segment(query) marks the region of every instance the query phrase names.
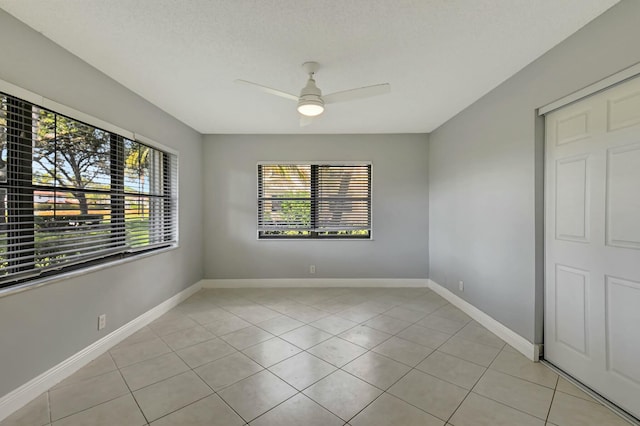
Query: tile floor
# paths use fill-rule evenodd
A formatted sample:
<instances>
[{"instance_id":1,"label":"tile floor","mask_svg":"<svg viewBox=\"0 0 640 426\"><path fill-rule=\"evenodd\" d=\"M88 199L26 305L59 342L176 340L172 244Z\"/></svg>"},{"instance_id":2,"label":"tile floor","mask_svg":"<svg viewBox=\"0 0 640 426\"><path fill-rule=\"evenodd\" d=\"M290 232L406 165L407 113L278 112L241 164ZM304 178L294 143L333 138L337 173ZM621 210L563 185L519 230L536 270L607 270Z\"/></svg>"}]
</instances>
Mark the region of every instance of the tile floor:
<instances>
[{"instance_id":1,"label":"tile floor","mask_svg":"<svg viewBox=\"0 0 640 426\"><path fill-rule=\"evenodd\" d=\"M426 289L326 289L238 289L203 290L124 341L11 416L0 425L56 426L89 425L121 426L218 425L286 426L291 425L401 425L405 426L470 425L624 425L628 424L541 364L531 362L438 295Z\"/></svg>"}]
</instances>

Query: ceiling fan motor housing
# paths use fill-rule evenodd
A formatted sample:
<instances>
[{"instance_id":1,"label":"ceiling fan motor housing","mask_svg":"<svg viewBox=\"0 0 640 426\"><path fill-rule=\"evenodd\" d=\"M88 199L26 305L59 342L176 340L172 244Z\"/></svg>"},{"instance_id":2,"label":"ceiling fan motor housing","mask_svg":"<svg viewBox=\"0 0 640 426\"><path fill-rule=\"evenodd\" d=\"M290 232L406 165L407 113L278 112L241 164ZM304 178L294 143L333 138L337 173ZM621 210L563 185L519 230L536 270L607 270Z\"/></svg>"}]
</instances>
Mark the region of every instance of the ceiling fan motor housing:
<instances>
[{"instance_id":1,"label":"ceiling fan motor housing","mask_svg":"<svg viewBox=\"0 0 640 426\"><path fill-rule=\"evenodd\" d=\"M324 102L322 98L321 90L316 85L314 79L310 77L306 85L302 90L299 97L298 106L298 111L304 115L313 116L321 114L324 109Z\"/></svg>"}]
</instances>

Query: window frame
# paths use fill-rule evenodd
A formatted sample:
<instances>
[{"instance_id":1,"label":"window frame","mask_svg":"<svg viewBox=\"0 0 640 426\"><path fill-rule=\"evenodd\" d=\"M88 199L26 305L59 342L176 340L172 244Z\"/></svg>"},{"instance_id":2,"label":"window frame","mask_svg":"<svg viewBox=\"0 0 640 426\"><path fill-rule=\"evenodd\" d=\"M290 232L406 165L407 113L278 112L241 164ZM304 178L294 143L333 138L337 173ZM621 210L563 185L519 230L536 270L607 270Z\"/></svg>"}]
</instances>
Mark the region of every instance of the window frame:
<instances>
[{"instance_id":1,"label":"window frame","mask_svg":"<svg viewBox=\"0 0 640 426\"><path fill-rule=\"evenodd\" d=\"M160 219L169 218L158 235L162 241L141 246L123 246L115 249L114 252L63 263L57 267L48 269L33 267L21 273L0 277L0 297L47 283L80 275L179 248L179 152L144 136L121 128L95 117L41 96L0 79L0 92L2 96L8 96L37 108L49 111L57 115L105 132L112 141L116 139L122 141L126 139L150 148L161 153L163 166L169 166L162 170L162 174L158 179L164 182L163 199L167 200L163 205ZM34 168L32 159L29 166L25 166L23 170L28 169L31 174ZM116 148L110 146L108 154L112 159ZM156 195L140 193L140 197L150 199ZM38 191L38 183L33 183L32 192ZM123 188L122 197L131 195ZM35 224L36 218L35 211L31 219ZM108 193L113 195L114 191L112 186ZM7 182L7 192L11 189ZM35 233L34 229L32 237L35 241ZM108 175L113 178L111 169ZM170 239L164 240L168 235Z\"/></svg>"},{"instance_id":2,"label":"window frame","mask_svg":"<svg viewBox=\"0 0 640 426\"><path fill-rule=\"evenodd\" d=\"M303 240L314 241L374 241L374 225L373 202L374 196L373 185L373 178L374 174L372 161L294 161L288 160L286 161L259 161L256 166L256 200L258 200L256 214L256 239L259 241L299 241ZM263 235L259 225L260 215L259 197L260 193L260 179L259 168L264 165L289 165L312 166L367 166L369 170L369 226L368 235L358 236L326 236L318 235L318 231L310 231L310 235ZM314 205L317 201L314 195L314 187L317 191L317 182L313 183L313 174L310 185L311 215L314 214Z\"/></svg>"}]
</instances>

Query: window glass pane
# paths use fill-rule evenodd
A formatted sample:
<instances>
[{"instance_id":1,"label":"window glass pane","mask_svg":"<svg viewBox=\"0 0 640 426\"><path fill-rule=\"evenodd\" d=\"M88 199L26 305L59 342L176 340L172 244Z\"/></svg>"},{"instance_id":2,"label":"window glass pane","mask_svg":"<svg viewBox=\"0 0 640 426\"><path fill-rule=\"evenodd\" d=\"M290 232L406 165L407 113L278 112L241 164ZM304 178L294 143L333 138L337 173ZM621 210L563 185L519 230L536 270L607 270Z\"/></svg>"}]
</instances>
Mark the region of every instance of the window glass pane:
<instances>
[{"instance_id":1,"label":"window glass pane","mask_svg":"<svg viewBox=\"0 0 640 426\"><path fill-rule=\"evenodd\" d=\"M115 254L127 256L134 251L166 246L176 241L177 220L177 157L120 136L60 115L11 96L0 95L0 287L31 279L43 272L54 274L91 263L107 261Z\"/></svg>"},{"instance_id":2,"label":"window glass pane","mask_svg":"<svg viewBox=\"0 0 640 426\"><path fill-rule=\"evenodd\" d=\"M366 238L370 236L371 219L370 174L371 168L369 164L335 165L269 165L258 166L258 228L260 237L302 237L321 238L325 237Z\"/></svg>"},{"instance_id":3,"label":"window glass pane","mask_svg":"<svg viewBox=\"0 0 640 426\"><path fill-rule=\"evenodd\" d=\"M77 199L71 192L38 190L34 194L35 240L36 266L42 268L50 267L62 262L66 263L112 249L114 245L109 228L111 212L109 195L101 193L89 193L85 194L87 209L86 213L82 211Z\"/></svg>"},{"instance_id":4,"label":"window glass pane","mask_svg":"<svg viewBox=\"0 0 640 426\"><path fill-rule=\"evenodd\" d=\"M150 148L137 142L125 139L124 142L125 164L125 191L135 193L149 193L149 158Z\"/></svg>"},{"instance_id":5,"label":"window glass pane","mask_svg":"<svg viewBox=\"0 0 640 426\"><path fill-rule=\"evenodd\" d=\"M0 184L7 182L7 140L6 101L6 97L0 97Z\"/></svg>"},{"instance_id":6,"label":"window glass pane","mask_svg":"<svg viewBox=\"0 0 640 426\"><path fill-rule=\"evenodd\" d=\"M137 247L150 244L150 199L146 196L125 196L125 218L126 238L127 244L131 247Z\"/></svg>"},{"instance_id":7,"label":"window glass pane","mask_svg":"<svg viewBox=\"0 0 640 426\"><path fill-rule=\"evenodd\" d=\"M337 166L323 165L318 167L318 210L317 227L323 236L347 236L368 235L370 226L370 189L369 166Z\"/></svg>"},{"instance_id":8,"label":"window glass pane","mask_svg":"<svg viewBox=\"0 0 640 426\"><path fill-rule=\"evenodd\" d=\"M7 222L6 209L7 193L6 189L0 187L0 276L5 275L7 272L6 267L8 266L7 261L7 242L8 244L7 235Z\"/></svg>"},{"instance_id":9,"label":"window glass pane","mask_svg":"<svg viewBox=\"0 0 640 426\"><path fill-rule=\"evenodd\" d=\"M309 229L311 225L311 167L307 165L261 165L260 197L260 224L266 235L277 235L300 236L309 235Z\"/></svg>"},{"instance_id":10,"label":"window glass pane","mask_svg":"<svg viewBox=\"0 0 640 426\"><path fill-rule=\"evenodd\" d=\"M137 142L125 139L124 141L125 161L125 191L129 193L138 193L159 195L163 195L164 186L163 153L160 151Z\"/></svg>"},{"instance_id":11,"label":"window glass pane","mask_svg":"<svg viewBox=\"0 0 640 426\"><path fill-rule=\"evenodd\" d=\"M110 185L110 136L108 132L96 128L45 110L40 110L38 123L36 129L33 154L33 180L34 184L86 190L93 189L108 190ZM80 192L74 192L81 211L86 214L86 201Z\"/></svg>"}]
</instances>

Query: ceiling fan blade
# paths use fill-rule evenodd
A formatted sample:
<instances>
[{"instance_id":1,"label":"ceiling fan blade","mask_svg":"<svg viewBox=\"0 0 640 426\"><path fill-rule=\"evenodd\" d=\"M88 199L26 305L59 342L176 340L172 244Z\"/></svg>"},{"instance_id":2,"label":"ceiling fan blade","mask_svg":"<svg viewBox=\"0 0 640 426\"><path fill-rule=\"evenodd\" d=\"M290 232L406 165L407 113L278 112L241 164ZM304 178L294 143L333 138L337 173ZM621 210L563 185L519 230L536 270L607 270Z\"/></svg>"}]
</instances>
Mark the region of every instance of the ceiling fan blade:
<instances>
[{"instance_id":1,"label":"ceiling fan blade","mask_svg":"<svg viewBox=\"0 0 640 426\"><path fill-rule=\"evenodd\" d=\"M245 85L261 91L288 99L292 100L297 102L299 100L298 96L291 94L275 89L255 83L240 79L236 79L234 82L238 84Z\"/></svg>"},{"instance_id":2,"label":"ceiling fan blade","mask_svg":"<svg viewBox=\"0 0 640 426\"><path fill-rule=\"evenodd\" d=\"M327 104L356 100L370 97L388 93L390 92L390 86L387 82L383 84L380 84L337 92L324 96L323 97L324 103Z\"/></svg>"},{"instance_id":3,"label":"ceiling fan blade","mask_svg":"<svg viewBox=\"0 0 640 426\"><path fill-rule=\"evenodd\" d=\"M311 124L316 117L311 117L300 114L300 118L299 121L300 127L305 127Z\"/></svg>"}]
</instances>

